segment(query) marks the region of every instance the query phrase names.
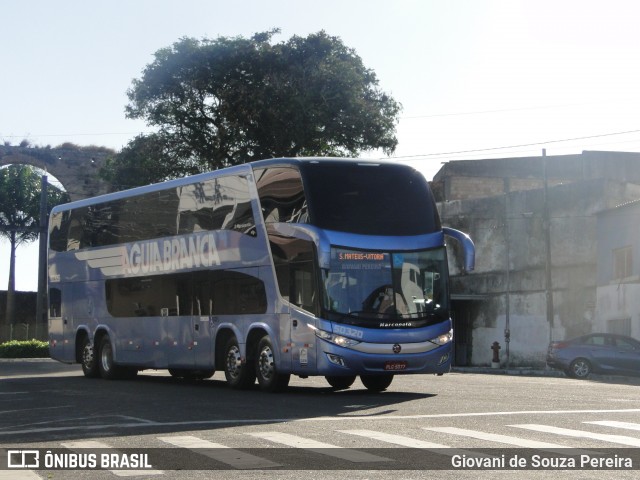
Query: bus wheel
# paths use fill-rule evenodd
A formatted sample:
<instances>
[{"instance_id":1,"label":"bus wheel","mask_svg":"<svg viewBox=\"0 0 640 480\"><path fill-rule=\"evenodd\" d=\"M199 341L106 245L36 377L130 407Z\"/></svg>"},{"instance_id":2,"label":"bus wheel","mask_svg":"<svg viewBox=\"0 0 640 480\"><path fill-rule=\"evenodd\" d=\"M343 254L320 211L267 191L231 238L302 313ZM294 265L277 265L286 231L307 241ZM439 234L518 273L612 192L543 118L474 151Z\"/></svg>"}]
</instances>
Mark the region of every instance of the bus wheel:
<instances>
[{"instance_id":1,"label":"bus wheel","mask_svg":"<svg viewBox=\"0 0 640 480\"><path fill-rule=\"evenodd\" d=\"M269 336L265 335L259 342L256 358L256 364L255 368L259 385L262 391L275 392L284 390L288 385L290 378L290 374L281 374L277 372L274 355L274 350Z\"/></svg>"},{"instance_id":2,"label":"bus wheel","mask_svg":"<svg viewBox=\"0 0 640 480\"><path fill-rule=\"evenodd\" d=\"M231 337L227 343L225 350L224 361L224 368L226 380L232 388L239 389L245 389L251 387L255 382L255 373L253 364L250 362L242 362L241 352L236 337Z\"/></svg>"},{"instance_id":3,"label":"bus wheel","mask_svg":"<svg viewBox=\"0 0 640 480\"><path fill-rule=\"evenodd\" d=\"M98 364L100 374L102 378L110 380L119 378L119 374L118 367L114 364L113 357L113 349L109 338L106 334L100 341Z\"/></svg>"},{"instance_id":4,"label":"bus wheel","mask_svg":"<svg viewBox=\"0 0 640 480\"><path fill-rule=\"evenodd\" d=\"M342 390L350 388L355 381L356 376L326 376L325 378L334 390Z\"/></svg>"},{"instance_id":5,"label":"bus wheel","mask_svg":"<svg viewBox=\"0 0 640 480\"><path fill-rule=\"evenodd\" d=\"M91 341L87 336L82 341L81 350L80 352L82 369L85 377L90 378L96 378L100 376L100 372L93 345Z\"/></svg>"},{"instance_id":6,"label":"bus wheel","mask_svg":"<svg viewBox=\"0 0 640 480\"><path fill-rule=\"evenodd\" d=\"M207 379L213 376L216 370L201 370L181 369L169 368L168 370L171 376L188 380L200 380Z\"/></svg>"},{"instance_id":7,"label":"bus wheel","mask_svg":"<svg viewBox=\"0 0 640 480\"><path fill-rule=\"evenodd\" d=\"M214 375L215 371L215 370L211 369L209 370L193 370L189 371L187 376L184 377L188 379L198 380L202 380L210 378Z\"/></svg>"},{"instance_id":8,"label":"bus wheel","mask_svg":"<svg viewBox=\"0 0 640 480\"><path fill-rule=\"evenodd\" d=\"M393 379L393 375L361 375L361 380L363 384L369 391L378 392L384 391L385 389L389 387Z\"/></svg>"}]
</instances>

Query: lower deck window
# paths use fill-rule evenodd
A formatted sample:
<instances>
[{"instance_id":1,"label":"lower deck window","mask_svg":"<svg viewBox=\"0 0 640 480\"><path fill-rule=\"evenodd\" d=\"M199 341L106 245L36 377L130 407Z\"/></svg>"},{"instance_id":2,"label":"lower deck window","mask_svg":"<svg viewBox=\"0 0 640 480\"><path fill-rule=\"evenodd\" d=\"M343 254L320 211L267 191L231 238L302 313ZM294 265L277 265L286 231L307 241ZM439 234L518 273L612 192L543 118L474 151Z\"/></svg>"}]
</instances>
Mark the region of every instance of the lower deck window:
<instances>
[{"instance_id":1,"label":"lower deck window","mask_svg":"<svg viewBox=\"0 0 640 480\"><path fill-rule=\"evenodd\" d=\"M260 279L247 274L234 271L202 271L188 273L107 280L105 285L108 312L115 317L197 315L218 315L261 314L266 312L267 302L264 284Z\"/></svg>"}]
</instances>

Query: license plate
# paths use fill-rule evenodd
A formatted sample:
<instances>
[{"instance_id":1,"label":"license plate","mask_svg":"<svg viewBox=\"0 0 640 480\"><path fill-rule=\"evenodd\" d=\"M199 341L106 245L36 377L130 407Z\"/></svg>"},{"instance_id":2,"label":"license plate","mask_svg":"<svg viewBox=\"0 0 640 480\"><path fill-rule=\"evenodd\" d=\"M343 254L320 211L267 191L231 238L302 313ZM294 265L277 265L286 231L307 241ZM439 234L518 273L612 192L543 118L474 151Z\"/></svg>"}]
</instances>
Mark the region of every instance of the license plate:
<instances>
[{"instance_id":1,"label":"license plate","mask_svg":"<svg viewBox=\"0 0 640 480\"><path fill-rule=\"evenodd\" d=\"M405 361L387 361L384 365L384 370L387 371L401 371L406 369L408 365L409 364Z\"/></svg>"}]
</instances>

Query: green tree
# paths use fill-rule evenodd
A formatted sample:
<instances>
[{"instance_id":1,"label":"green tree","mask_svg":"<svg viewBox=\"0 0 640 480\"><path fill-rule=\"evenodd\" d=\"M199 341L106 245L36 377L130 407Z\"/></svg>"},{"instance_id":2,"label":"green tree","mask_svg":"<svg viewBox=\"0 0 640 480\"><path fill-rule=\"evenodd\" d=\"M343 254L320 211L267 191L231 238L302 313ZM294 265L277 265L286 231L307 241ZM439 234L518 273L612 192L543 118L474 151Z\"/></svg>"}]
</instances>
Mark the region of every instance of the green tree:
<instances>
[{"instance_id":1,"label":"green tree","mask_svg":"<svg viewBox=\"0 0 640 480\"><path fill-rule=\"evenodd\" d=\"M10 248L9 274L6 313L6 322L15 324L14 311L15 277L15 253L18 245L36 240L39 234L41 185L41 176L34 167L23 165L12 165L0 169L0 235L9 239ZM67 194L54 186L49 185L47 192L47 201L49 209L58 204L67 200Z\"/></svg>"},{"instance_id":2,"label":"green tree","mask_svg":"<svg viewBox=\"0 0 640 480\"><path fill-rule=\"evenodd\" d=\"M118 178L117 169L141 168L149 173L123 176L137 181L160 180L195 171L206 171L258 159L285 156L357 156L364 150L381 149L389 155L396 147L395 127L401 107L391 96L381 91L375 73L363 65L362 59L339 39L322 31L305 37L294 36L285 42L275 43L271 39L279 30L255 34L252 38L220 37L214 40L185 38L155 53L155 60L146 67L141 78L135 80L128 92L129 104L126 108L127 117L145 119L149 125L157 128L156 133L146 138L138 136L108 167L107 177ZM149 170L148 160L138 163L150 151L156 154L153 170Z\"/></svg>"},{"instance_id":3,"label":"green tree","mask_svg":"<svg viewBox=\"0 0 640 480\"><path fill-rule=\"evenodd\" d=\"M193 161L188 158L179 158L175 152L167 145L163 136L156 134L140 135L132 140L117 154L108 158L100 173L101 177L111 185L112 190L120 190L142 185L146 185L168 179L201 173L200 167Z\"/></svg>"}]
</instances>

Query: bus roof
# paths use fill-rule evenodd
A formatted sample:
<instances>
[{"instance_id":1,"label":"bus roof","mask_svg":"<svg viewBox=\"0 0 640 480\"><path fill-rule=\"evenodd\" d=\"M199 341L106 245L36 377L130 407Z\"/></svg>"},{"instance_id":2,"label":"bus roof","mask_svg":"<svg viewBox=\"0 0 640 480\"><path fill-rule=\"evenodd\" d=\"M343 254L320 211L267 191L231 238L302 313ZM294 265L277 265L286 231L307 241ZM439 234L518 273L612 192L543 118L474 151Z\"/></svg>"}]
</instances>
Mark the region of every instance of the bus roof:
<instances>
[{"instance_id":1,"label":"bus roof","mask_svg":"<svg viewBox=\"0 0 640 480\"><path fill-rule=\"evenodd\" d=\"M131 197L186 185L196 182L208 180L218 177L233 175L246 175L252 173L252 169L278 165L284 165L301 166L305 164L332 163L336 164L357 163L364 165L395 165L401 168L414 169L409 166L395 162L343 157L283 157L255 161L194 175L129 189L97 196L59 205L53 208L52 213L64 211Z\"/></svg>"}]
</instances>

